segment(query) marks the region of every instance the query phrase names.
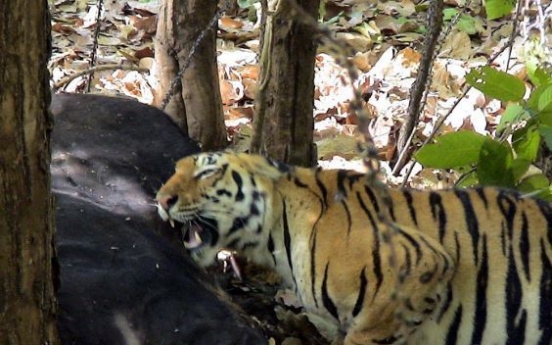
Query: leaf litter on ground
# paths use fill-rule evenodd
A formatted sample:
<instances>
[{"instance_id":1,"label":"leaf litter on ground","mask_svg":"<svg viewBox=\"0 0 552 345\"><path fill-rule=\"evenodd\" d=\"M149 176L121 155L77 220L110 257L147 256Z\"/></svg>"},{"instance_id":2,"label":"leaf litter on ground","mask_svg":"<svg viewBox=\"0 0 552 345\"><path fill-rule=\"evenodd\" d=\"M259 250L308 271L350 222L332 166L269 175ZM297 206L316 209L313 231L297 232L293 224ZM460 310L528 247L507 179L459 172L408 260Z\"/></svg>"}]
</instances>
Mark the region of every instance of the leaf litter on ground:
<instances>
[{"instance_id":1,"label":"leaf litter on ground","mask_svg":"<svg viewBox=\"0 0 552 345\"><path fill-rule=\"evenodd\" d=\"M325 7L321 9L322 21L357 53L349 57L359 71L359 80L350 81L346 70L321 46L315 62L315 97L313 101L314 130L321 164L327 167L364 169L354 143L361 138L355 131L357 120L349 106L352 96L351 84L362 91L368 112L374 118L370 130L382 159L388 160L394 147L397 131L406 114L409 90L416 76L423 36L426 29L424 3L417 3L410 0L379 2L373 1L325 1ZM508 40L512 27L508 21L488 21L482 16L481 4L473 0L467 15L463 15L444 41L433 68L433 79L428 95L426 108L421 116L414 145L418 145L430 135L439 119L446 115L462 94L466 84L465 78L471 68L487 65L487 58L503 46ZM248 19L248 10L239 10L235 16L224 16L219 19L219 38L217 42L220 87L229 137L247 141L250 134L238 135L251 125L256 86L259 74L258 65L259 23ZM105 2L101 17L99 43L97 54L98 64L106 64L155 67L152 37L155 35L158 0L149 1ZM53 53L49 66L54 84L73 73L87 69L97 22L97 0L60 1L50 1L53 17ZM479 91L472 89L451 113L440 130L446 132L468 129L484 135L492 133L506 105L487 98ZM147 74L126 70L96 72L91 89L96 92L129 96L146 103L152 103L154 92ZM511 57L506 51L495 63L495 67L504 70L507 63L518 78L525 79L523 60L518 52L523 42L516 39ZM420 167L416 167L417 174L411 175L409 184L414 187L433 187L434 183L418 177L427 175ZM87 76L75 79L63 88L70 92L82 92ZM455 1L447 1L445 21L463 9ZM388 176L390 184L402 183L403 176Z\"/></svg>"}]
</instances>

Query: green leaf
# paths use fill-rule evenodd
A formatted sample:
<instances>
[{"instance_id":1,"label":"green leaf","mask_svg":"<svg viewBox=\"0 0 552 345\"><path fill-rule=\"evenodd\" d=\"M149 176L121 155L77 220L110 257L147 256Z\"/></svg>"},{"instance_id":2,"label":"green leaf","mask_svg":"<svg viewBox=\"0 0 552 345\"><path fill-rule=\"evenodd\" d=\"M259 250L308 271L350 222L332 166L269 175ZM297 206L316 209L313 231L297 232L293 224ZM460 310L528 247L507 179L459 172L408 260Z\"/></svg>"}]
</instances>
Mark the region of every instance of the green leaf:
<instances>
[{"instance_id":1,"label":"green leaf","mask_svg":"<svg viewBox=\"0 0 552 345\"><path fill-rule=\"evenodd\" d=\"M463 131L446 134L437 138L435 143L426 145L419 150L415 155L418 162L427 167L438 168L452 168L474 164L478 161L481 148L486 140L486 137L475 132Z\"/></svg>"},{"instance_id":2,"label":"green leaf","mask_svg":"<svg viewBox=\"0 0 552 345\"><path fill-rule=\"evenodd\" d=\"M318 11L319 21L322 22L325 17L327 13L326 8L326 2L327 1L324 0L320 1Z\"/></svg>"},{"instance_id":3,"label":"green leaf","mask_svg":"<svg viewBox=\"0 0 552 345\"><path fill-rule=\"evenodd\" d=\"M526 160L530 162L535 161L537 157L540 144L540 136L537 125L534 121L530 121L527 126L518 130L513 134L512 141L512 146L515 152L516 152L517 158Z\"/></svg>"},{"instance_id":4,"label":"green leaf","mask_svg":"<svg viewBox=\"0 0 552 345\"><path fill-rule=\"evenodd\" d=\"M456 27L459 30L469 35L474 35L481 31L483 29L480 23L478 23L474 17L467 15L461 15L458 20Z\"/></svg>"},{"instance_id":5,"label":"green leaf","mask_svg":"<svg viewBox=\"0 0 552 345\"><path fill-rule=\"evenodd\" d=\"M457 9L453 8L445 8L443 11L443 20L445 21L449 21L456 16L459 12Z\"/></svg>"},{"instance_id":6,"label":"green leaf","mask_svg":"<svg viewBox=\"0 0 552 345\"><path fill-rule=\"evenodd\" d=\"M259 1L260 0L237 0L238 6L243 9L250 8L255 3Z\"/></svg>"},{"instance_id":7,"label":"green leaf","mask_svg":"<svg viewBox=\"0 0 552 345\"><path fill-rule=\"evenodd\" d=\"M529 176L521 181L516 188L522 191L528 193L544 189L548 189L549 185L549 182L546 176L541 173Z\"/></svg>"},{"instance_id":8,"label":"green leaf","mask_svg":"<svg viewBox=\"0 0 552 345\"><path fill-rule=\"evenodd\" d=\"M547 85L544 89L540 94L538 98L537 109L542 112L548 112L552 111L552 85Z\"/></svg>"},{"instance_id":9,"label":"green leaf","mask_svg":"<svg viewBox=\"0 0 552 345\"><path fill-rule=\"evenodd\" d=\"M537 195L536 193L535 197L549 202L552 202L552 186L545 190L541 190Z\"/></svg>"},{"instance_id":10,"label":"green leaf","mask_svg":"<svg viewBox=\"0 0 552 345\"><path fill-rule=\"evenodd\" d=\"M532 162L525 159L517 158L513 160L512 165L512 172L513 180L515 181L519 181L521 177L523 177L528 170Z\"/></svg>"},{"instance_id":11,"label":"green leaf","mask_svg":"<svg viewBox=\"0 0 552 345\"><path fill-rule=\"evenodd\" d=\"M542 85L544 86L535 87L537 88L533 89L528 100L527 101L527 105L530 109L534 111L538 111L538 105L540 97L540 96L546 89L549 85Z\"/></svg>"},{"instance_id":12,"label":"green leaf","mask_svg":"<svg viewBox=\"0 0 552 345\"><path fill-rule=\"evenodd\" d=\"M528 193L532 193L535 197L543 199L548 201L552 201L552 187L549 183L548 178L544 174L538 173L540 174L531 175L524 179L518 184L517 189L523 192Z\"/></svg>"},{"instance_id":13,"label":"green leaf","mask_svg":"<svg viewBox=\"0 0 552 345\"><path fill-rule=\"evenodd\" d=\"M375 30L371 25L366 22L362 22L362 23L355 27L353 29L368 38L372 39L378 35L380 35L380 33Z\"/></svg>"},{"instance_id":14,"label":"green leaf","mask_svg":"<svg viewBox=\"0 0 552 345\"><path fill-rule=\"evenodd\" d=\"M535 86L539 86L544 85L552 81L552 76L546 69L542 67L537 59L533 57L529 57L526 62L526 68L528 76L531 81Z\"/></svg>"},{"instance_id":15,"label":"green leaf","mask_svg":"<svg viewBox=\"0 0 552 345\"><path fill-rule=\"evenodd\" d=\"M421 2L415 5L415 9L418 13L427 11L427 10L429 7L429 2L423 1L425 2Z\"/></svg>"},{"instance_id":16,"label":"green leaf","mask_svg":"<svg viewBox=\"0 0 552 345\"><path fill-rule=\"evenodd\" d=\"M472 86L483 92L487 96L504 101L512 101L516 102L522 100L525 94L525 84L517 78L509 74L484 65L483 67L472 69L466 76L466 81Z\"/></svg>"},{"instance_id":17,"label":"green leaf","mask_svg":"<svg viewBox=\"0 0 552 345\"><path fill-rule=\"evenodd\" d=\"M509 145L487 138L484 143L481 149L477 166L477 173L480 183L487 186L510 187L515 187L515 182L513 174L513 154Z\"/></svg>"},{"instance_id":18,"label":"green leaf","mask_svg":"<svg viewBox=\"0 0 552 345\"><path fill-rule=\"evenodd\" d=\"M544 140L549 149L552 149L552 126L544 125L540 124L538 129L540 134Z\"/></svg>"},{"instance_id":19,"label":"green leaf","mask_svg":"<svg viewBox=\"0 0 552 345\"><path fill-rule=\"evenodd\" d=\"M475 27L475 21L472 17L463 15L461 15L456 25L457 29L460 31L464 32L469 35L473 35L478 32L477 31Z\"/></svg>"},{"instance_id":20,"label":"green leaf","mask_svg":"<svg viewBox=\"0 0 552 345\"><path fill-rule=\"evenodd\" d=\"M515 5L515 1L511 0L487 0L485 3L485 7L488 19L491 20L497 19L503 17L503 16L511 13Z\"/></svg>"},{"instance_id":21,"label":"green leaf","mask_svg":"<svg viewBox=\"0 0 552 345\"><path fill-rule=\"evenodd\" d=\"M456 184L457 187L471 187L479 185L479 179L478 181L476 170L471 166L468 166L464 167L460 167L453 169L458 173L462 175L460 177Z\"/></svg>"},{"instance_id":22,"label":"green leaf","mask_svg":"<svg viewBox=\"0 0 552 345\"><path fill-rule=\"evenodd\" d=\"M507 127L511 124L523 120L530 118L529 112L522 106L518 104L511 104L507 106L507 107L501 117L500 122L497 126L496 131L500 133Z\"/></svg>"},{"instance_id":23,"label":"green leaf","mask_svg":"<svg viewBox=\"0 0 552 345\"><path fill-rule=\"evenodd\" d=\"M537 118L541 126L543 125L548 126L552 126L552 111L550 112L543 112L538 114Z\"/></svg>"}]
</instances>

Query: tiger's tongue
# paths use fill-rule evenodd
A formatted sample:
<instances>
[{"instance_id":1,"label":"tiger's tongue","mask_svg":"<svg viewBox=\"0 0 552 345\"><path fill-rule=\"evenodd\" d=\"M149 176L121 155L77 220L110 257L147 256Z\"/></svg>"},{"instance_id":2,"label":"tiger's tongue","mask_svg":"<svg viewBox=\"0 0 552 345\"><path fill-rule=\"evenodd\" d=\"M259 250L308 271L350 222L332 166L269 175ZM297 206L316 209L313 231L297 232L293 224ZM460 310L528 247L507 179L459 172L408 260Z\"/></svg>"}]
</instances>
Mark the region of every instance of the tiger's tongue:
<instances>
[{"instance_id":1,"label":"tiger's tongue","mask_svg":"<svg viewBox=\"0 0 552 345\"><path fill-rule=\"evenodd\" d=\"M192 249L198 247L202 245L202 241L200 235L199 237L199 233L202 230L200 226L194 223L190 223L189 226L188 233L187 231L187 236L185 236L184 244L185 248L190 249Z\"/></svg>"}]
</instances>

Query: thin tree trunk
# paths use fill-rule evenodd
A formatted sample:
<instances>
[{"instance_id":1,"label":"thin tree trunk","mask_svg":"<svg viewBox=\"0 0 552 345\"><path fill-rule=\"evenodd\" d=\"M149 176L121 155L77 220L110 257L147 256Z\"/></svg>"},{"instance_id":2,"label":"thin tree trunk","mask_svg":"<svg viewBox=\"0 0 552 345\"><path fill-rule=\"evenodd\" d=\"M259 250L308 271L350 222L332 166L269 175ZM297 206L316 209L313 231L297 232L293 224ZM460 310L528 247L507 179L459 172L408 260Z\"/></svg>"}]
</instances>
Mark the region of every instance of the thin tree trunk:
<instances>
[{"instance_id":1,"label":"thin tree trunk","mask_svg":"<svg viewBox=\"0 0 552 345\"><path fill-rule=\"evenodd\" d=\"M292 164L309 166L316 162L313 141L313 125L314 68L316 49L314 38L315 29L292 19L292 6L288 0L274 0L269 2L270 14L267 19L261 56L261 76L259 82L259 91L256 98L256 112L254 136L252 140L251 151L266 153L269 157ZM296 0L297 4L313 17L317 16L320 0Z\"/></svg>"},{"instance_id":2,"label":"thin tree trunk","mask_svg":"<svg viewBox=\"0 0 552 345\"><path fill-rule=\"evenodd\" d=\"M52 123L48 113L50 95L46 65L50 51L50 20L47 10L48 6L46 0L28 0L23 7L20 1L0 1L0 97L0 294L0 344L58 344L55 323L55 308L53 266L54 259L53 232L53 206L50 192L49 153L49 133Z\"/></svg>"},{"instance_id":3,"label":"thin tree trunk","mask_svg":"<svg viewBox=\"0 0 552 345\"><path fill-rule=\"evenodd\" d=\"M216 13L217 9L217 0L163 0L162 4L157 32L159 36L157 40L156 48L158 72L161 87L160 92L163 98L168 90L168 86L179 71L185 68L186 60L193 54L191 62L184 72L182 79L181 93L172 96L177 100L166 110L175 120L180 116L186 116L187 129L191 138L200 142L204 151L221 149L227 146L227 139L224 120L216 60L216 37L217 27L216 22L209 30L205 31ZM185 122L178 119L178 123Z\"/></svg>"},{"instance_id":4,"label":"thin tree trunk","mask_svg":"<svg viewBox=\"0 0 552 345\"><path fill-rule=\"evenodd\" d=\"M431 71L436 54L436 50L438 41L442 30L443 19L443 8L444 4L443 0L432 0L430 4L427 15L428 25L428 29L424 38L422 57L418 69L418 74L410 89L409 102L406 118L399 131L399 135L397 141L397 157L393 169L393 174L397 176L410 157L407 150L412 138L411 138L418 124L420 116L422 101L424 94L431 84Z\"/></svg>"},{"instance_id":5,"label":"thin tree trunk","mask_svg":"<svg viewBox=\"0 0 552 345\"><path fill-rule=\"evenodd\" d=\"M157 81L154 105L159 107L164 106L163 110L174 120L185 133L188 133L188 128L184 103L181 94L182 90L181 83L175 86L174 90L171 90L171 85L178 73L179 69L178 61L175 55L174 50L176 45L173 21L174 12L173 10L174 0L163 0L161 4L158 16L158 21L157 32L155 38L155 44L156 74ZM174 92L167 104L162 104L170 91Z\"/></svg>"}]
</instances>

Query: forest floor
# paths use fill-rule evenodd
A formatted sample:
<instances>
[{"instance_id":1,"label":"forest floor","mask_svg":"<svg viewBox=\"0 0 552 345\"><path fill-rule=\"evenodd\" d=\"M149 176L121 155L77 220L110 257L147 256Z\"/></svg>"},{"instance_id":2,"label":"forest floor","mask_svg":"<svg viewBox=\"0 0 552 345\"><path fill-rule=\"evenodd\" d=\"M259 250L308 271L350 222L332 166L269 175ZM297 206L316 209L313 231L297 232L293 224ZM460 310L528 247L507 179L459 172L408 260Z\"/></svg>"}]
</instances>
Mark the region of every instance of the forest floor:
<instances>
[{"instance_id":1,"label":"forest floor","mask_svg":"<svg viewBox=\"0 0 552 345\"><path fill-rule=\"evenodd\" d=\"M419 4L411 0L367 1L327 1L320 13L320 21L356 52L348 57L358 70L359 78L351 81L345 68L321 46L316 58L314 113L316 138L320 165L363 170L357 151L357 120L348 107L355 87L361 90L368 109L375 119L369 129L383 162L383 167L390 171L386 163L395 144L397 129L404 120L408 103L408 92L417 72L423 35L426 30L424 3ZM488 22L481 1L446 0L445 29L448 33L441 41L434 67L426 107L418 127L413 146L417 146L434 131L439 117L448 116L443 126L437 130L443 133L466 129L483 134L492 134L506 105L473 88L468 90L465 77L471 68L492 64L497 69L508 72L525 81L527 73L521 48L525 41L523 37L515 37L509 49L502 49L510 44L513 25L511 18ZM90 83L90 92L131 97L148 104L152 102L156 91L147 71L154 67L154 46L152 38L155 34L158 2L154 1L104 1L96 54L97 66L107 66L105 70L96 72ZM250 132L256 83L259 75L258 64L259 26L253 15L259 13L252 7L248 9L236 9L232 15L225 15L219 19L218 59L220 88L228 133L238 150L246 144ZM85 92L88 84L88 73L70 80L66 78L91 68L89 64L98 12L96 0L50 0L53 36L53 52L49 66L52 86L59 91ZM230 276L222 283L250 314L263 320L265 332L279 343L285 340L287 345L304 343L317 344L325 343L306 321L288 309L274 306L275 285L260 284L254 279L244 283L236 283ZM417 188L440 188L452 186L455 179L446 173L424 168L413 161L397 174L386 174L390 185L405 184ZM281 292L279 297L287 306L294 304ZM289 329L303 329L303 334L295 334ZM450 23L457 14L459 19L454 23ZM283 334L293 336L283 340ZM267 281L264 271L261 280ZM412 167L411 174L405 172Z\"/></svg>"},{"instance_id":2,"label":"forest floor","mask_svg":"<svg viewBox=\"0 0 552 345\"><path fill-rule=\"evenodd\" d=\"M345 69L321 46L316 58L315 93L313 114L315 121L315 138L318 148L320 164L324 166L362 169L357 150L356 117L349 111L349 102L353 96L352 86L360 89L366 101L366 107L375 118L369 130L386 168L395 144L397 130L405 117L410 87L416 76L423 34L426 30L425 7L410 0L378 2L377 1L328 1L321 11L321 22L357 52L349 57L358 70L359 78L351 82ZM513 25L512 19L486 21L481 1L446 0L445 29L448 33L441 42L434 68L426 105L413 145L417 146L435 130L441 133L467 129L483 134L492 133L506 106L499 101L487 98L482 92L472 88L462 97L467 87L465 76L472 68L490 64L489 58L493 56L492 66L512 74L523 80L527 79L522 49L524 39L516 36L511 49L502 49L509 43ZM106 66L107 70L96 72L90 83L90 92L125 95L149 104L153 101L155 90L147 70L154 68L153 36L156 30L157 0L149 1L104 1L96 55L97 66ZM258 71L259 24L248 18L259 11L238 8L232 16L224 16L219 19L218 61L221 93L228 132L238 149L247 145L247 141L236 140L249 137ZM88 69L97 17L97 0L50 0L53 19L53 54L49 65L54 88L70 92L85 92L88 84L88 74L67 81L67 77ZM432 170L424 171L419 164L411 163L394 175L387 174L388 182L393 185L402 183L419 188L441 188L450 186L454 179L445 178ZM435 129L438 118L447 116L443 126ZM454 25L450 23L456 14L459 18ZM404 173L412 164L413 168L408 176Z\"/></svg>"}]
</instances>

